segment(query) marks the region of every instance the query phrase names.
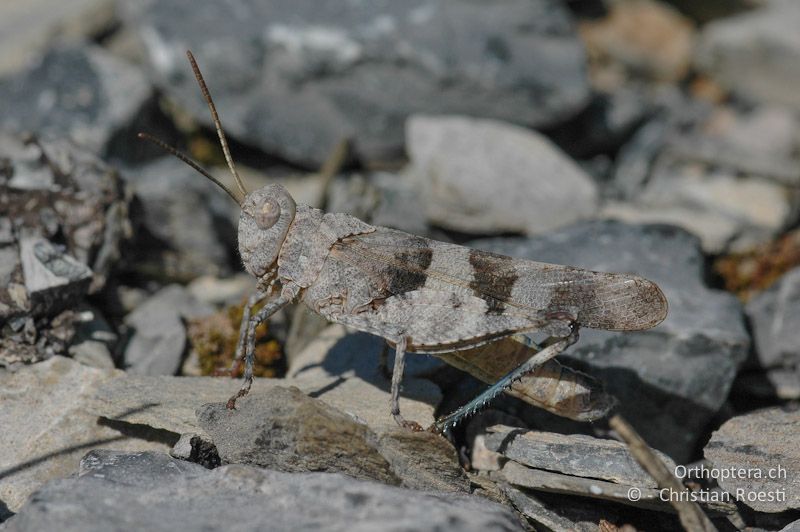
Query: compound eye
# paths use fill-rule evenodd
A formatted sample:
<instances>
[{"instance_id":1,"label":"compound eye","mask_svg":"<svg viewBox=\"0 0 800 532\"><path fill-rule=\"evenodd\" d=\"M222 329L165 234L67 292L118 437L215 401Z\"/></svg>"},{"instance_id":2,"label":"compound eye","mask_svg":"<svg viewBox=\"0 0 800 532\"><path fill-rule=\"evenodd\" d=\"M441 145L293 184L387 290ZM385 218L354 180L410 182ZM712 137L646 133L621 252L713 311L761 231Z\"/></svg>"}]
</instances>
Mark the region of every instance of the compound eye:
<instances>
[{"instance_id":1,"label":"compound eye","mask_svg":"<svg viewBox=\"0 0 800 532\"><path fill-rule=\"evenodd\" d=\"M256 212L254 216L256 223L260 229L268 229L276 224L280 216L280 206L277 201L271 198L267 198L256 210Z\"/></svg>"}]
</instances>

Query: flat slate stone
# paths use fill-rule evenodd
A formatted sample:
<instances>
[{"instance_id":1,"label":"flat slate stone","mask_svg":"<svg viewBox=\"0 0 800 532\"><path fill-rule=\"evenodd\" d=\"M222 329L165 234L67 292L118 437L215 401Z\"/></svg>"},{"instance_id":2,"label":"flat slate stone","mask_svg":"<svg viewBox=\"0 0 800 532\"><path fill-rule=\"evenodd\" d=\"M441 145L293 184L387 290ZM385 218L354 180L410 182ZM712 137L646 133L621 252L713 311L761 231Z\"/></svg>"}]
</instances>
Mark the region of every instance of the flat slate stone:
<instances>
[{"instance_id":1,"label":"flat slate stone","mask_svg":"<svg viewBox=\"0 0 800 532\"><path fill-rule=\"evenodd\" d=\"M507 458L533 468L563 473L569 475L606 480L622 484L652 488L658 487L656 481L640 467L624 443L613 440L597 438L581 434L569 435L537 431L527 431L504 426L489 427L490 434L485 437L485 444L488 449L501 453ZM669 469L674 470L675 464L669 457L657 452Z\"/></svg>"},{"instance_id":2,"label":"flat slate stone","mask_svg":"<svg viewBox=\"0 0 800 532\"><path fill-rule=\"evenodd\" d=\"M709 462L720 477L718 481L721 487L730 493L738 501L757 511L766 512L780 512L790 509L800 509L800 450L797 444L797 436L800 425L800 411L785 410L774 407L735 417L727 421L714 433L704 449L704 456Z\"/></svg>"},{"instance_id":3,"label":"flat slate stone","mask_svg":"<svg viewBox=\"0 0 800 532\"><path fill-rule=\"evenodd\" d=\"M108 382L121 372L87 367L69 358L55 356L47 361L22 367L16 372L0 371L0 428L0 507L4 504L13 511L19 509L31 493L48 480L67 476L74 471L81 456L91 449L102 447L128 451L149 450L168 450L170 445L158 440L149 441L123 434L110 424L98 422L97 417L86 410L91 397L102 384Z\"/></svg>"},{"instance_id":4,"label":"flat slate stone","mask_svg":"<svg viewBox=\"0 0 800 532\"><path fill-rule=\"evenodd\" d=\"M78 476L49 483L15 516L3 525L5 532L52 530L90 532L113 529L165 531L186 530L298 530L321 529L338 531L365 530L409 530L432 531L446 529L473 531L506 531L523 530L522 525L512 511L488 500L464 494L432 494L326 473L286 473L239 465L228 465L210 471L198 465L180 461L158 453L125 454L95 450L83 459Z\"/></svg>"},{"instance_id":5,"label":"flat slate stone","mask_svg":"<svg viewBox=\"0 0 800 532\"><path fill-rule=\"evenodd\" d=\"M508 461L499 472L491 473L494 478L505 481L514 486L541 492L566 495L573 495L618 503L645 509L666 512L674 511L672 505L662 497L661 489L636 487L636 499L632 500L630 486L602 480L584 478L536 469L528 468L513 461ZM736 507L723 491L717 490L708 500L700 503L702 507L724 514L736 514Z\"/></svg>"}]
</instances>

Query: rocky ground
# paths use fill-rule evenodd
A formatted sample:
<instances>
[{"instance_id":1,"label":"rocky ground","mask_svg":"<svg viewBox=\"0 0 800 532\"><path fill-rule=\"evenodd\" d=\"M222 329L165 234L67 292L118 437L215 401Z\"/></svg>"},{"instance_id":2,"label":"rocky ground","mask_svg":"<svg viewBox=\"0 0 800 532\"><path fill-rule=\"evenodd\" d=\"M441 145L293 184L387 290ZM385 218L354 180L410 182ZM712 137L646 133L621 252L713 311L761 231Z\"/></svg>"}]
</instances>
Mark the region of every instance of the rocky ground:
<instances>
[{"instance_id":1,"label":"rocky ground","mask_svg":"<svg viewBox=\"0 0 800 532\"><path fill-rule=\"evenodd\" d=\"M0 530L208 529L466 530L676 530L682 521L607 418L623 415L682 481L718 530L800 530L800 252L800 4L792 0L562 0L347 2L234 0L230 2L75 0L64 2L13 0L0 6L0 474ZM218 187L135 136L146 130L188 152L230 183L205 106L183 52L193 50L213 94L248 189L279 181L302 203L351 214L371 223L521 258L645 276L659 284L670 303L669 317L654 329L633 333L583 330L578 343L445 435L399 429L391 418L382 339L326 323L303 307L289 307L257 330L256 379L252 392L231 412L224 403L240 384L222 374L230 366L245 298L256 282L243 272L236 247L238 208ZM536 352L533 345L506 340L454 356L409 355L400 404L404 416L425 426L470 400L507 370ZM494 362L476 373L475 360Z\"/></svg>"}]
</instances>

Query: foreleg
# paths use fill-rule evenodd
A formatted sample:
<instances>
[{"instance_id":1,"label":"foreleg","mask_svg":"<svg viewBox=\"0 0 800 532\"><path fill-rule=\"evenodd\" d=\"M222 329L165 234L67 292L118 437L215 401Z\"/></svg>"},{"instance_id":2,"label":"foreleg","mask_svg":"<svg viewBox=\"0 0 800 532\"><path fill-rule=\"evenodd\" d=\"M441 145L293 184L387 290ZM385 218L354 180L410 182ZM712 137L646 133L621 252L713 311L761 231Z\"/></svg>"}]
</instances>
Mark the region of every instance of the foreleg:
<instances>
[{"instance_id":1,"label":"foreleg","mask_svg":"<svg viewBox=\"0 0 800 532\"><path fill-rule=\"evenodd\" d=\"M227 409L234 409L236 400L241 397L245 396L249 391L253 380L253 374L255 343L255 328L262 322L268 319L279 310L290 303L291 299L281 296L275 300L268 303L254 316L251 317L245 322L243 317L243 328L245 323L247 324L245 347L245 368L242 386L238 392L227 401ZM242 343L241 337L239 342Z\"/></svg>"},{"instance_id":2,"label":"foreleg","mask_svg":"<svg viewBox=\"0 0 800 532\"><path fill-rule=\"evenodd\" d=\"M233 375L237 367L241 362L244 357L245 347L247 340L248 325L253 307L265 299L269 294L261 291L256 291L249 296L247 301L244 305L237 345L234 357L228 372L229 375Z\"/></svg>"}]
</instances>

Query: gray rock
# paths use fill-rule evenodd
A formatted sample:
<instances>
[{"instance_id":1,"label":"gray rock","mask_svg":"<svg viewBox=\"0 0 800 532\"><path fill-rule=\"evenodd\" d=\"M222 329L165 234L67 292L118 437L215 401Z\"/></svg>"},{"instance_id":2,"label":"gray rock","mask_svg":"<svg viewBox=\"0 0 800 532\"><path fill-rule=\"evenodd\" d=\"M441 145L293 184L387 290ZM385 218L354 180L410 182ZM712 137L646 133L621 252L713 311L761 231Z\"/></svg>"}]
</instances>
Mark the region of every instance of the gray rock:
<instances>
[{"instance_id":1,"label":"gray rock","mask_svg":"<svg viewBox=\"0 0 800 532\"><path fill-rule=\"evenodd\" d=\"M13 233L12 224L10 218L4 216L0 218L0 244L5 245L13 243L15 241Z\"/></svg>"},{"instance_id":2,"label":"gray rock","mask_svg":"<svg viewBox=\"0 0 800 532\"><path fill-rule=\"evenodd\" d=\"M196 278L187 287L189 291L197 300L210 305L223 306L240 304L256 288L256 280L252 275L245 273L240 273L230 277L220 278L209 275Z\"/></svg>"},{"instance_id":3,"label":"gray rock","mask_svg":"<svg viewBox=\"0 0 800 532\"><path fill-rule=\"evenodd\" d=\"M97 416L86 412L87 402L101 384L110 379L119 372L90 368L65 357L56 356L44 362L20 368L17 372L0 371L0 425L3 429L0 439L0 500L12 511L19 509L31 493L48 480L64 477L72 473L80 457L90 449L101 447L132 451L141 450L165 450L170 447L159 441L149 441L126 435L106 423L98 423Z\"/></svg>"},{"instance_id":4,"label":"gray rock","mask_svg":"<svg viewBox=\"0 0 800 532\"><path fill-rule=\"evenodd\" d=\"M283 348L289 368L294 366L294 361L299 354L304 352L306 347L323 331L331 324L325 318L320 315L315 313L302 304L298 304L292 309L289 321L290 325L285 344Z\"/></svg>"},{"instance_id":5,"label":"gray rock","mask_svg":"<svg viewBox=\"0 0 800 532\"><path fill-rule=\"evenodd\" d=\"M614 195L627 200L635 198L640 192L649 178L653 162L661 150L672 125L666 118L658 117L642 125L636 132L627 144L622 147L616 161L611 185Z\"/></svg>"},{"instance_id":6,"label":"gray rock","mask_svg":"<svg viewBox=\"0 0 800 532\"><path fill-rule=\"evenodd\" d=\"M737 399L746 401L753 398L765 400L772 404L800 399L800 368L775 368L764 370L760 368L756 368L742 372L737 376L731 395Z\"/></svg>"},{"instance_id":7,"label":"gray rock","mask_svg":"<svg viewBox=\"0 0 800 532\"><path fill-rule=\"evenodd\" d=\"M745 179L727 173L705 174L690 171L684 173L672 171L663 172L663 178L652 181L634 204L612 203L605 205L600 216L630 223L662 223L681 227L700 237L704 251L714 254L748 249L759 243L767 242L779 234L792 219L794 212L784 187L766 180L753 178Z\"/></svg>"},{"instance_id":8,"label":"gray rock","mask_svg":"<svg viewBox=\"0 0 800 532\"><path fill-rule=\"evenodd\" d=\"M48 45L52 45L53 38L56 34L59 40L88 38L99 30L108 29L111 24L112 1L106 0L73 0L67 3L54 3L47 0L35 0L23 2L7 2L0 5L0 74L4 75L21 70L45 50Z\"/></svg>"},{"instance_id":9,"label":"gray rock","mask_svg":"<svg viewBox=\"0 0 800 532\"><path fill-rule=\"evenodd\" d=\"M600 512L594 512L582 519L583 516L563 516L563 504L557 509L549 507L534 495L524 492L506 484L502 490L517 509L524 515L547 530L571 530L577 532L594 532L598 531L599 515L591 515ZM607 515L603 513L603 518L608 519Z\"/></svg>"},{"instance_id":10,"label":"gray rock","mask_svg":"<svg viewBox=\"0 0 800 532\"><path fill-rule=\"evenodd\" d=\"M333 212L341 212L349 214L369 223L371 218L381 201L381 194L370 175L355 174L350 176L336 178L331 181L327 193L326 210Z\"/></svg>"},{"instance_id":11,"label":"gray rock","mask_svg":"<svg viewBox=\"0 0 800 532\"><path fill-rule=\"evenodd\" d=\"M573 157L583 160L598 154L614 153L629 139L637 127L651 114L655 111L645 92L632 87L622 86L611 92L597 92L587 107L573 119L553 130L548 130L548 136Z\"/></svg>"},{"instance_id":12,"label":"gray rock","mask_svg":"<svg viewBox=\"0 0 800 532\"><path fill-rule=\"evenodd\" d=\"M469 491L469 482L460 465L452 445L438 435L426 432L414 433L396 427L383 431L380 437L367 426L319 400L306 395L298 389L276 386L263 393L240 399L234 411L228 410L223 403L208 404L198 409L198 423L210 437L224 463L242 463L290 472L321 471L345 473L355 478L375 480L390 484L401 484L410 488L441 491Z\"/></svg>"},{"instance_id":13,"label":"gray rock","mask_svg":"<svg viewBox=\"0 0 800 532\"><path fill-rule=\"evenodd\" d=\"M613 440L595 438L584 435L564 435L555 433L536 431L527 431L504 426L496 426L489 429L490 433L485 438L485 445L490 450L502 453L505 457L529 467L558 472L575 476L600 479L628 485L654 488L658 486L654 479L640 467L624 443ZM657 454L672 472L676 464L661 452Z\"/></svg>"},{"instance_id":14,"label":"gray rock","mask_svg":"<svg viewBox=\"0 0 800 532\"><path fill-rule=\"evenodd\" d=\"M634 199L650 179L664 179L661 174L670 169L695 166L707 166L711 169L721 169L748 177L756 177L792 186L800 182L796 151L800 122L785 106L763 104L747 109L730 106L712 107L702 101L688 100L665 90L660 99L660 112L639 130L634 138L621 152L614 181L625 198Z\"/></svg>"},{"instance_id":15,"label":"gray rock","mask_svg":"<svg viewBox=\"0 0 800 532\"><path fill-rule=\"evenodd\" d=\"M502 454L491 450L486 445L486 438L488 429L497 425L504 425L512 427L526 427L525 422L518 418L496 408L492 405L478 412L467 420L465 430L465 437L470 453L470 469L477 472L498 471L505 460Z\"/></svg>"},{"instance_id":16,"label":"gray rock","mask_svg":"<svg viewBox=\"0 0 800 532\"><path fill-rule=\"evenodd\" d=\"M10 319L2 331L0 338L0 366L14 369L21 364L28 364L48 359L56 355L65 354L74 336L76 324L80 320L76 313L70 310L66 310L51 318L47 317L37 319L21 316Z\"/></svg>"},{"instance_id":17,"label":"gray rock","mask_svg":"<svg viewBox=\"0 0 800 532\"><path fill-rule=\"evenodd\" d=\"M15 317L20 318L30 311L30 303L25 285L18 245L11 244L0 247L0 275L3 281L0 285L0 319L4 320Z\"/></svg>"},{"instance_id":18,"label":"gray rock","mask_svg":"<svg viewBox=\"0 0 800 532\"><path fill-rule=\"evenodd\" d=\"M388 227L424 236L429 232L424 209L420 208L421 198L419 188L407 173L393 174L386 172L375 172L365 176L358 174L350 176L345 179L336 179L331 183L326 209L330 212L342 212L350 214L373 225Z\"/></svg>"},{"instance_id":19,"label":"gray rock","mask_svg":"<svg viewBox=\"0 0 800 532\"><path fill-rule=\"evenodd\" d=\"M486 234L508 232L539 233L590 217L596 212L598 197L597 186L583 170L542 135L510 124L455 116L414 116L407 122L407 144L415 176L422 190L421 196L430 222L447 228L474 234Z\"/></svg>"},{"instance_id":20,"label":"gray rock","mask_svg":"<svg viewBox=\"0 0 800 532\"><path fill-rule=\"evenodd\" d=\"M141 231L133 245L137 263L133 266L144 274L155 275L164 280L186 282L203 275L223 276L232 272L234 266L232 262L233 250L238 249L236 227L240 209L222 190L182 162L170 156L141 167L127 170L126 177L143 208L133 216Z\"/></svg>"},{"instance_id":21,"label":"gray rock","mask_svg":"<svg viewBox=\"0 0 800 532\"><path fill-rule=\"evenodd\" d=\"M779 408L769 408L728 419L711 437L704 450L704 455L719 476L718 483L737 501L757 511L774 513L792 509L800 509L800 455L796 442L797 428L800 423L800 411L786 411Z\"/></svg>"},{"instance_id":22,"label":"gray rock","mask_svg":"<svg viewBox=\"0 0 800 532\"><path fill-rule=\"evenodd\" d=\"M715 253L746 248L776 235L797 218L797 201L792 192L800 181L800 162L796 154L800 122L785 108L763 105L747 110L726 106L714 108L669 97L663 103L666 111L641 128L631 142L623 148L618 159L611 188L621 201L611 202L602 209L602 216L638 223L668 223L683 227L700 237L706 251Z\"/></svg>"},{"instance_id":23,"label":"gray rock","mask_svg":"<svg viewBox=\"0 0 800 532\"><path fill-rule=\"evenodd\" d=\"M495 239L472 242L474 247L518 257L603 271L636 273L655 281L664 292L670 304L669 316L660 326L647 331L622 333L583 329L579 342L561 356L568 364L603 381L607 391L619 398L619 410L636 428L650 445L665 452L678 462L689 458L706 425L724 403L738 368L745 358L749 345L749 337L744 327L740 303L733 295L709 289L703 282L703 258L696 239L680 229L666 226L634 226L613 222L593 222L578 225L544 237L528 239Z\"/></svg>"},{"instance_id":24,"label":"gray rock","mask_svg":"<svg viewBox=\"0 0 800 532\"><path fill-rule=\"evenodd\" d=\"M657 488L638 488L638 499L633 501L630 495L630 486L601 480L579 477L525 467L514 461L507 461L501 471L491 475L499 481L504 481L513 486L535 491L573 495L635 506L641 508L663 512L670 512L671 505ZM709 500L700 502L701 507L708 508L723 514L734 514L737 508L734 504L725 500L723 492L710 496Z\"/></svg>"},{"instance_id":25,"label":"gray rock","mask_svg":"<svg viewBox=\"0 0 800 532\"><path fill-rule=\"evenodd\" d=\"M211 314L215 311L211 306L199 303L186 289L178 285L169 285L150 297L125 317L125 324L134 331L125 349L124 360L127 369L132 373L147 375L174 375L180 367L186 346L186 330L182 320Z\"/></svg>"},{"instance_id":26,"label":"gray rock","mask_svg":"<svg viewBox=\"0 0 800 532\"><path fill-rule=\"evenodd\" d=\"M792 0L773 0L764 3L760 9L710 23L704 28L696 54L696 62L700 68L709 74L723 86L741 95L755 100L786 104L800 109L800 95L792 89L800 80L800 41L797 37L796 27L800 22L800 5Z\"/></svg>"},{"instance_id":27,"label":"gray rock","mask_svg":"<svg viewBox=\"0 0 800 532\"><path fill-rule=\"evenodd\" d=\"M797 368L800 364L800 268L795 268L782 276L772 287L756 296L746 305L745 310L752 327L755 345L755 352L760 365L765 368Z\"/></svg>"},{"instance_id":28,"label":"gray rock","mask_svg":"<svg viewBox=\"0 0 800 532\"><path fill-rule=\"evenodd\" d=\"M93 367L104 369L113 369L115 366L113 354L115 351L118 340L118 336L96 308L86 307L79 310L79 323L76 328L76 333L68 349L69 355L78 362Z\"/></svg>"},{"instance_id":29,"label":"gray rock","mask_svg":"<svg viewBox=\"0 0 800 532\"><path fill-rule=\"evenodd\" d=\"M626 530L625 525L638 530L645 529L655 531L672 532L681 528L677 517L666 512L643 512L639 509L622 504L606 503L597 499L582 497L570 497L560 493L551 494L518 489L504 482L500 487L516 509L536 525L545 530L584 532L596 532L604 529L604 525L611 530L617 529Z\"/></svg>"},{"instance_id":30,"label":"gray rock","mask_svg":"<svg viewBox=\"0 0 800 532\"><path fill-rule=\"evenodd\" d=\"M224 466L211 471L155 453L124 455L119 453L95 452L84 458L78 477L52 482L37 493L35 499L4 525L7 532L57 529L65 531L95 531L119 528L164 531L201 529L216 530L235 528L242 531L271 529L276 530L323 529L330 530L437 530L455 528L461 530L523 530L522 525L511 511L485 499L464 494L431 494L354 479L341 475L320 473L292 474L239 465Z\"/></svg>"},{"instance_id":31,"label":"gray rock","mask_svg":"<svg viewBox=\"0 0 800 532\"><path fill-rule=\"evenodd\" d=\"M392 472L388 463L375 449L375 435L369 428L319 400L307 396L298 389L276 386L264 393L240 399L235 410L227 409L225 403L207 404L197 410L198 422L216 445L223 463L244 463L289 472L323 471L344 473L355 478L374 480L390 484L399 484L399 480Z\"/></svg>"},{"instance_id":32,"label":"gray rock","mask_svg":"<svg viewBox=\"0 0 800 532\"><path fill-rule=\"evenodd\" d=\"M379 343L373 352L362 351L364 335L347 335L342 326L333 326L313 341L297 359L298 367L284 379L255 379L250 396L263 393L275 386L294 386L364 423L379 435L397 426L389 413L389 380L381 374L377 367ZM141 424L168 431L178 435L186 433L203 433L196 420L195 409L206 403L225 402L241 386L237 380L208 377L180 377L128 375L111 381L98 390L90 407L93 414L132 424ZM432 425L434 409L441 399L441 391L429 381L413 377L414 363L409 361L409 378L404 381L400 404L404 416L425 426ZM326 360L326 355L331 352L330 360Z\"/></svg>"},{"instance_id":33,"label":"gray rock","mask_svg":"<svg viewBox=\"0 0 800 532\"><path fill-rule=\"evenodd\" d=\"M420 207L420 192L412 179L405 175L397 175L384 172L371 174L371 181L377 189L379 196L379 200L369 219L369 223L379 226L394 228L414 234L427 234L429 230L426 221L425 213Z\"/></svg>"},{"instance_id":34,"label":"gray rock","mask_svg":"<svg viewBox=\"0 0 800 532\"><path fill-rule=\"evenodd\" d=\"M766 378L775 393L768 396L775 397L782 400L795 400L800 399L800 368L786 369L780 368L766 371Z\"/></svg>"},{"instance_id":35,"label":"gray rock","mask_svg":"<svg viewBox=\"0 0 800 532\"><path fill-rule=\"evenodd\" d=\"M14 246L4 245L4 247L0 247L0 285L7 287L13 280L14 274L21 264L19 258L19 250ZM7 217L2 220L9 221ZM3 243L8 245L9 242Z\"/></svg>"},{"instance_id":36,"label":"gray rock","mask_svg":"<svg viewBox=\"0 0 800 532\"><path fill-rule=\"evenodd\" d=\"M53 48L39 61L23 72L0 80L0 101L15 103L5 106L0 125L5 129L49 134L57 138L67 138L96 153L111 154L117 151L116 142L129 143L134 142L137 122L147 115L145 110L152 100L153 92L145 76L136 68L93 46L66 45ZM127 138L118 141L122 135Z\"/></svg>"},{"instance_id":37,"label":"gray rock","mask_svg":"<svg viewBox=\"0 0 800 532\"><path fill-rule=\"evenodd\" d=\"M752 156L758 156L757 164L766 169L770 161L765 159L771 158L773 163L777 161L788 168L793 166L793 160L800 133L800 120L793 114L791 109L781 105L760 104L747 112L736 112L732 109L725 107L716 111L711 120L711 125L716 126L711 130L733 151L739 151L741 164L754 163ZM794 179L790 184L800 182L800 170L793 168ZM780 180L779 172L773 172L771 177ZM759 172L752 166L754 174ZM762 171L769 176L770 172Z\"/></svg>"},{"instance_id":38,"label":"gray rock","mask_svg":"<svg viewBox=\"0 0 800 532\"><path fill-rule=\"evenodd\" d=\"M20 256L27 294L33 315L47 315L61 310L88 293L93 274L90 268L40 236L22 237L20 244Z\"/></svg>"},{"instance_id":39,"label":"gray rock","mask_svg":"<svg viewBox=\"0 0 800 532\"><path fill-rule=\"evenodd\" d=\"M303 391L324 390L324 394L317 397L354 416L380 434L389 429L394 429L397 425L388 413L390 381L379 366L380 354L386 344L382 338L364 333L349 334L342 325L331 325L310 342L291 362L287 375ZM415 421L425 428L434 422L434 408L442 400L442 392L435 384L426 378L433 368L441 367L442 363L433 356L417 354L407 357L399 408L406 419ZM388 368L392 368L393 356L389 356L387 362Z\"/></svg>"},{"instance_id":40,"label":"gray rock","mask_svg":"<svg viewBox=\"0 0 800 532\"><path fill-rule=\"evenodd\" d=\"M122 4L124 20L138 28L161 86L203 123L209 124L208 112L188 68L183 51L190 47L197 55L230 135L296 162L318 166L343 137L353 138L357 156L370 161L397 157L403 144L403 120L412 113L444 112L495 118L532 126L555 123L581 109L588 97L583 48L576 36L569 14L560 2L550 0L514 1L480 6L449 0L420 0L357 5L341 0L320 4L312 0L290 2L239 0L227 6L209 4L200 12L187 0Z\"/></svg>"},{"instance_id":41,"label":"gray rock","mask_svg":"<svg viewBox=\"0 0 800 532\"><path fill-rule=\"evenodd\" d=\"M58 311L59 306L47 303L74 303L88 289L94 293L103 286L110 269L119 255L119 243L128 231L127 202L121 182L115 172L92 153L64 140L46 140L0 133L0 213L0 293L0 320L32 312L29 289L37 291L33 314L37 316ZM36 243L41 239L64 243L64 249L56 249L46 242ZM21 252L24 258L14 258L14 254ZM20 250L20 243L23 239L26 244ZM90 286L85 285L87 276L91 282ZM63 254L73 258L61 258Z\"/></svg>"},{"instance_id":42,"label":"gray rock","mask_svg":"<svg viewBox=\"0 0 800 532\"><path fill-rule=\"evenodd\" d=\"M402 481L402 486L427 491L452 492L470 492L470 482L459 462L456 451L450 442L438 434L430 432L412 432L403 428L395 427L385 431L380 435L377 448L381 455L390 463L392 470Z\"/></svg>"},{"instance_id":43,"label":"gray rock","mask_svg":"<svg viewBox=\"0 0 800 532\"><path fill-rule=\"evenodd\" d=\"M789 524L780 530L780 532L796 532L800 531L800 519Z\"/></svg>"},{"instance_id":44,"label":"gray rock","mask_svg":"<svg viewBox=\"0 0 800 532\"><path fill-rule=\"evenodd\" d=\"M222 462L217 449L215 445L209 440L200 435L187 433L181 435L179 439L170 451L170 456L183 460L198 464L209 469L213 469L220 466Z\"/></svg>"},{"instance_id":45,"label":"gray rock","mask_svg":"<svg viewBox=\"0 0 800 532\"><path fill-rule=\"evenodd\" d=\"M176 438L185 433L202 433L195 416L195 409L205 403L224 401L238 389L238 383L228 379L208 377L183 377L134 375L126 374L112 380L97 390L88 409L93 414L116 421L149 426L157 429L174 433ZM256 379L253 385L252 395L274 385L271 379Z\"/></svg>"}]
</instances>

